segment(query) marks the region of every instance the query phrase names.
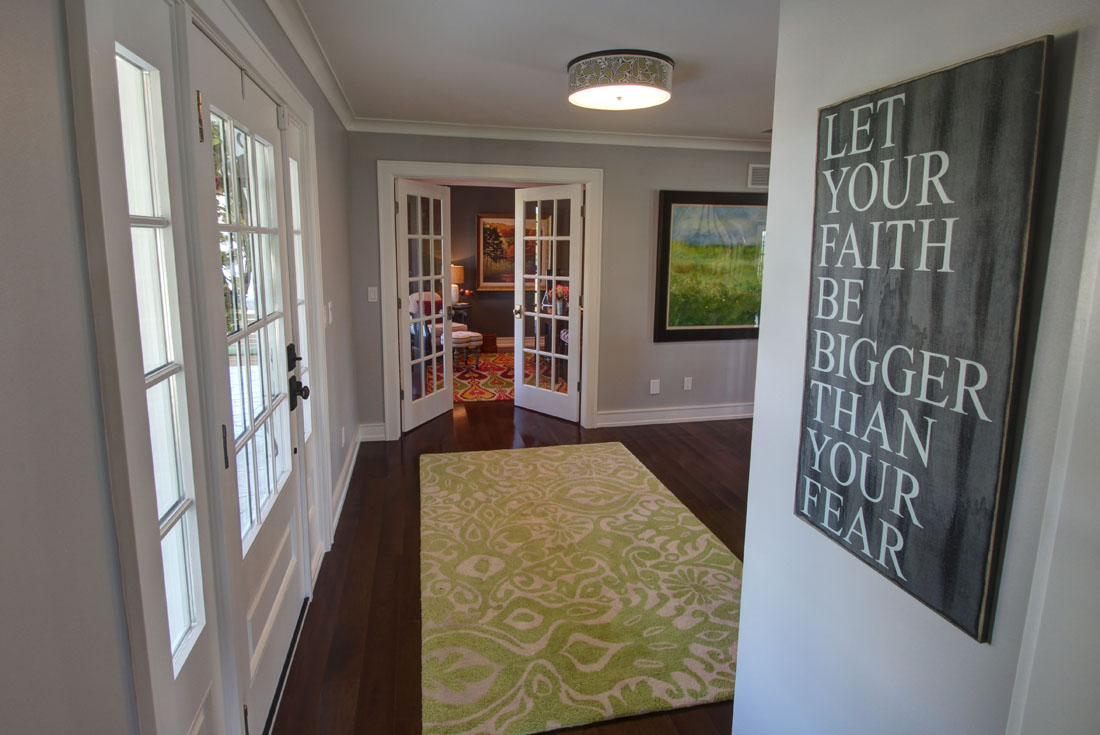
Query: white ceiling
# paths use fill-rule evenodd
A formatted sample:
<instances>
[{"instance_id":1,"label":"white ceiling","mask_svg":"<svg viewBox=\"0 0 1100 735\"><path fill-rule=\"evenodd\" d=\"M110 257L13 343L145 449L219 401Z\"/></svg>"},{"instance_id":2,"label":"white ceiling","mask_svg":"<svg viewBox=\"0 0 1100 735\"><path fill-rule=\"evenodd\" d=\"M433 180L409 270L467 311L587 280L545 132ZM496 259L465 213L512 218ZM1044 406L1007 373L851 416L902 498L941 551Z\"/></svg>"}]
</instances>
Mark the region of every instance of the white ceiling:
<instances>
[{"instance_id":1,"label":"white ceiling","mask_svg":"<svg viewBox=\"0 0 1100 735\"><path fill-rule=\"evenodd\" d=\"M707 147L767 146L772 114L779 0L421 0L267 0L316 77L329 75L327 89L359 129L400 129L392 120L469 127L496 126L527 130L534 138L554 139L553 130L677 137ZM625 112L594 111L575 107L566 101L566 63L583 53L616 48L642 48L674 58L673 100L654 109Z\"/></svg>"}]
</instances>

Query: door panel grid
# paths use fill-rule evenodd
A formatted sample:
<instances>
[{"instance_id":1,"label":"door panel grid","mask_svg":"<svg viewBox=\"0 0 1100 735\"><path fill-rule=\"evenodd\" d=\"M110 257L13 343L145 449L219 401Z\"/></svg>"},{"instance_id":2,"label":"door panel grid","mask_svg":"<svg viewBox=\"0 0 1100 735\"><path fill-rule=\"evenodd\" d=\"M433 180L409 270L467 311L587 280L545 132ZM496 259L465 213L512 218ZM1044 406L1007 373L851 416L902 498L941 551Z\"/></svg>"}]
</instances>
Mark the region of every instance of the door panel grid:
<instances>
[{"instance_id":1,"label":"door panel grid","mask_svg":"<svg viewBox=\"0 0 1100 735\"><path fill-rule=\"evenodd\" d=\"M284 379L285 330L275 188L274 147L222 112L211 110L211 128L215 181L215 194L225 309L230 393L242 539L248 537L263 520L265 508L284 485L291 471L288 402Z\"/></svg>"}]
</instances>

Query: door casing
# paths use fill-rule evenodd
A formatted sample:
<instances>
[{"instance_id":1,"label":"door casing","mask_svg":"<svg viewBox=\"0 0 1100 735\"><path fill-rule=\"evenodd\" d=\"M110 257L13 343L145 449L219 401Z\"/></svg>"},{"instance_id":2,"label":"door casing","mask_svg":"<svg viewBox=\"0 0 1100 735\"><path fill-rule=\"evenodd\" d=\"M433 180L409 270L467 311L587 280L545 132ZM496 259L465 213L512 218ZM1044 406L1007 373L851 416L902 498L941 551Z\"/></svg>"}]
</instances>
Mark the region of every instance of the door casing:
<instances>
[{"instance_id":1,"label":"door casing","mask_svg":"<svg viewBox=\"0 0 1100 735\"><path fill-rule=\"evenodd\" d=\"M600 278L602 234L603 169L460 163L393 161L379 161L377 170L378 216L380 251L380 278L379 289L382 317L383 390L386 440L395 440L401 437L400 399L398 378L400 369L397 318L397 259L395 221L393 216L396 179L404 178L476 183L481 182L515 183L516 187L543 184L584 184L586 197L584 221L584 254L583 277L584 282L582 339L585 346L581 358L580 425L586 427L595 427L598 385Z\"/></svg>"}]
</instances>

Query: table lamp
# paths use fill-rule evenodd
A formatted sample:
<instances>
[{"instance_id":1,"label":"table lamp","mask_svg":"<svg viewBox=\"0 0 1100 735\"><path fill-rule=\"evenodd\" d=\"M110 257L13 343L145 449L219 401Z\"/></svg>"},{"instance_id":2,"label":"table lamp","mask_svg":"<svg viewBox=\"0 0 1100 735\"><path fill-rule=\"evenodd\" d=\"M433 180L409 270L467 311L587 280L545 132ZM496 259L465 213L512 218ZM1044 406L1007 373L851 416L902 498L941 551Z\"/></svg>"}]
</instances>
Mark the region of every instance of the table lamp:
<instances>
[{"instance_id":1,"label":"table lamp","mask_svg":"<svg viewBox=\"0 0 1100 735\"><path fill-rule=\"evenodd\" d=\"M460 302L460 290L459 286L464 280L464 266L451 264L451 301L453 305Z\"/></svg>"}]
</instances>

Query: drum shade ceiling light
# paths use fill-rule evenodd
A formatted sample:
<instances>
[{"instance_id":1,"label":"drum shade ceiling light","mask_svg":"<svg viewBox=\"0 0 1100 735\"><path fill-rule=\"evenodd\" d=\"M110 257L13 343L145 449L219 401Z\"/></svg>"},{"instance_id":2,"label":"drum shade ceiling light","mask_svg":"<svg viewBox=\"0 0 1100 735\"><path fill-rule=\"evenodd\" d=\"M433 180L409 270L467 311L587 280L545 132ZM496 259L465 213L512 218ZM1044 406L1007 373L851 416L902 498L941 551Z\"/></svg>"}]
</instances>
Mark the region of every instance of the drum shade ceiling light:
<instances>
[{"instance_id":1,"label":"drum shade ceiling light","mask_svg":"<svg viewBox=\"0 0 1100 735\"><path fill-rule=\"evenodd\" d=\"M671 85L674 62L668 57L654 52L635 50L607 50L583 55L572 60L568 65L569 87L569 102L584 108L607 110L628 110L652 107L667 102L671 96Z\"/></svg>"}]
</instances>

